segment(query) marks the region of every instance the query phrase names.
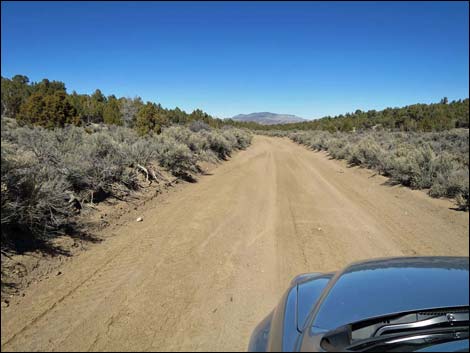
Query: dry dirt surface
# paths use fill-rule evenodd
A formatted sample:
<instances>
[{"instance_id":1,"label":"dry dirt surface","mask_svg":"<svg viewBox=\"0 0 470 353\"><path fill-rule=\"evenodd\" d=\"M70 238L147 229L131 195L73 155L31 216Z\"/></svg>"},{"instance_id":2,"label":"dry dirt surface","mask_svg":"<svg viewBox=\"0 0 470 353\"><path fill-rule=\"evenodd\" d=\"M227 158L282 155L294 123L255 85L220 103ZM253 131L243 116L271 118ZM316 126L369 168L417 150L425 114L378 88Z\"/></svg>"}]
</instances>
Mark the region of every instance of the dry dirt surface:
<instances>
[{"instance_id":1,"label":"dry dirt surface","mask_svg":"<svg viewBox=\"0 0 470 353\"><path fill-rule=\"evenodd\" d=\"M387 179L365 169L348 168L344 162L330 160L326 154L311 151L286 139L256 136L250 149L239 153L194 184L188 184L163 201L157 198L148 203L142 213L143 221L128 220L114 230L117 235L66 262L61 269L62 274L32 285L18 302L2 309L1 351L45 350L54 351L172 350L225 351L246 350L251 332L259 321L273 309L292 277L303 272L336 270L353 261L377 257L425 255L469 255L468 213L455 211L450 201L431 199L422 192L385 184Z\"/></svg>"}]
</instances>

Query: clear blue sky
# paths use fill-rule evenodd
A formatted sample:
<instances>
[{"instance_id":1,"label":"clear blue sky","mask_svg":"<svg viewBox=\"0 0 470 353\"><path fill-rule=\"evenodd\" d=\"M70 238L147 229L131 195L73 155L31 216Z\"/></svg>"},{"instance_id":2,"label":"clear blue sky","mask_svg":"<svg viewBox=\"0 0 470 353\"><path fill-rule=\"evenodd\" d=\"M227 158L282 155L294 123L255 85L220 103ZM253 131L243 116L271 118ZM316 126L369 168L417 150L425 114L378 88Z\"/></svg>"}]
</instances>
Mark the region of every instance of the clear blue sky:
<instances>
[{"instance_id":1,"label":"clear blue sky","mask_svg":"<svg viewBox=\"0 0 470 353\"><path fill-rule=\"evenodd\" d=\"M64 81L69 92L90 93L98 87L107 95L128 96L140 95L144 100L156 101L169 108L177 106L188 111L198 107L217 117L229 117L236 114L263 111L294 114L308 118L337 114L357 110L380 109L390 106L435 102L446 96L451 100L469 97L469 8L467 2L399 2L395 3L351 2L236 2L202 3L99 2L8 2L2 1L2 56L1 75L7 77L25 73L33 82L46 78Z\"/></svg>"}]
</instances>

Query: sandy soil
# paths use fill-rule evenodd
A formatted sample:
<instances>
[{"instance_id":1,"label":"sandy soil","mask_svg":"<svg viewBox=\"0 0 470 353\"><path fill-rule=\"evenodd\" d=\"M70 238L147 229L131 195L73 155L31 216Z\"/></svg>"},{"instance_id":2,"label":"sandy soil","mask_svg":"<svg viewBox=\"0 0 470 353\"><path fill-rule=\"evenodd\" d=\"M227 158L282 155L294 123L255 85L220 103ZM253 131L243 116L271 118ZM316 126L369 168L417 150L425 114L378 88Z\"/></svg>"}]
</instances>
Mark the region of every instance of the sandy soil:
<instances>
[{"instance_id":1,"label":"sandy soil","mask_svg":"<svg viewBox=\"0 0 470 353\"><path fill-rule=\"evenodd\" d=\"M385 184L387 179L365 169L347 168L344 162L329 160L326 154L310 151L285 139L256 137L252 146L200 179L198 183L185 185L163 200L156 198L146 204L139 223L130 218L111 229L116 235L65 262L61 268L62 274L32 285L10 307L2 308L1 351L42 350L52 351L169 350L245 350L253 327L274 307L293 276L303 272L336 270L352 261L375 257L413 255L469 255L469 213L455 211L450 201L431 199L422 192Z\"/></svg>"}]
</instances>

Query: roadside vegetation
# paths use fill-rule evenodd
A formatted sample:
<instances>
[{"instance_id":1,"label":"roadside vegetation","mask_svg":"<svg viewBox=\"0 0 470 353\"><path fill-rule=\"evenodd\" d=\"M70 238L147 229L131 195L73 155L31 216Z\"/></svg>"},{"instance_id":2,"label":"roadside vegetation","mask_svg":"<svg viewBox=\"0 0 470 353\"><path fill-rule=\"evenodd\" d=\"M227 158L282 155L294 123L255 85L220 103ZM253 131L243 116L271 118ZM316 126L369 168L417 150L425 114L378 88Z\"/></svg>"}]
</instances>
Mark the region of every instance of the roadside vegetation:
<instances>
[{"instance_id":1,"label":"roadside vegetation","mask_svg":"<svg viewBox=\"0 0 470 353\"><path fill-rule=\"evenodd\" d=\"M39 82L31 82L27 76L21 75L16 75L10 78L1 77L1 116L17 119L19 123L49 128L62 127L66 125L85 126L93 123L122 126L133 128L142 136L150 132L160 133L163 128L173 125L185 125L195 121L203 122L213 128L221 128L227 125L242 127L246 125L230 120L225 120L213 117L197 108L189 114L177 107L173 109L168 109L155 102L145 102L139 97L117 97L113 95L106 96L98 88L91 94L80 94L74 91L70 95L66 91L66 87L63 82L44 79Z\"/></svg>"},{"instance_id":2,"label":"roadside vegetation","mask_svg":"<svg viewBox=\"0 0 470 353\"><path fill-rule=\"evenodd\" d=\"M338 115L333 117L328 116L317 119L304 122L275 125L261 125L254 123L244 123L244 126L254 130L283 131L300 131L319 130L333 132L351 132L372 129L383 129L393 131L403 131L407 132L412 131L423 132L444 131L456 128L469 128L469 98L450 101L444 96L438 103L428 104L415 104L403 107L387 108L380 111L374 110L365 111L357 110L354 112Z\"/></svg>"},{"instance_id":3,"label":"roadside vegetation","mask_svg":"<svg viewBox=\"0 0 470 353\"><path fill-rule=\"evenodd\" d=\"M251 135L248 131L228 126L198 109L189 115L179 109L169 110L151 102L144 103L139 99L104 97L98 90L92 95L67 94L63 82L43 80L39 83L32 83L24 76L16 76L11 80L2 77L1 163L1 206L2 250L15 248L15 244L19 239L46 242L57 235L75 231L77 217L83 209L110 197L123 198L139 188L143 182L162 181L164 172L172 173L176 178L191 180L200 172L199 163L204 161L215 162L226 159L233 151L247 148L251 142Z\"/></svg>"},{"instance_id":4,"label":"roadside vegetation","mask_svg":"<svg viewBox=\"0 0 470 353\"><path fill-rule=\"evenodd\" d=\"M316 151L327 151L332 158L345 160L351 165L361 166L375 170L380 174L389 177L392 183L401 184L416 189L427 189L430 196L435 197L446 197L454 199L458 209L469 210L469 129L455 129L440 132L422 132L376 131L371 130L348 133L344 132L312 131L293 132L277 131L265 132L265 134L273 136L288 137L297 143L305 145Z\"/></svg>"}]
</instances>

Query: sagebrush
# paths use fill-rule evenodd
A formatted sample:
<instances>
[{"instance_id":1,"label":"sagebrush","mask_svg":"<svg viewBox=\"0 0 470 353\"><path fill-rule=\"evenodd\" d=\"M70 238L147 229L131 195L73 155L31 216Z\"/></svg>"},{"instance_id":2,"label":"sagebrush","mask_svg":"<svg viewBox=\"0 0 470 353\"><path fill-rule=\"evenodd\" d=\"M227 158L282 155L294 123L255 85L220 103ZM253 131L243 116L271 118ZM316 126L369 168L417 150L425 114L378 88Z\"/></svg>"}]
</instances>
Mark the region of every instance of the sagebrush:
<instances>
[{"instance_id":1,"label":"sagebrush","mask_svg":"<svg viewBox=\"0 0 470 353\"><path fill-rule=\"evenodd\" d=\"M449 131L437 132L397 132L382 130L378 131L370 130L355 132L341 132L313 131L291 132L277 131L264 133L271 136L288 137L298 143L305 145L315 150L326 150L334 159L345 159L352 165L360 165L377 171L381 174L390 177L391 181L417 189L428 189L429 194L433 197L445 197L454 198L459 209L469 210L469 129L454 129Z\"/></svg>"},{"instance_id":2,"label":"sagebrush","mask_svg":"<svg viewBox=\"0 0 470 353\"><path fill-rule=\"evenodd\" d=\"M247 148L251 141L251 133L233 128L218 130L210 128L201 123L196 124L190 128L179 126L168 127L159 134L152 134L140 137L135 130L119 126L93 125L85 128L73 126L63 128L49 129L38 127L18 126L16 121L12 119L2 118L1 147L1 209L2 245L7 245L16 234L25 232L34 237L43 238L51 237L69 225L71 218L79 212L81 207L100 201L109 196L122 197L139 187L139 174L145 174L146 179L158 179L158 168L163 168L178 177L184 177L198 172L198 163L202 161L215 161L228 156L235 150Z\"/></svg>"}]
</instances>

